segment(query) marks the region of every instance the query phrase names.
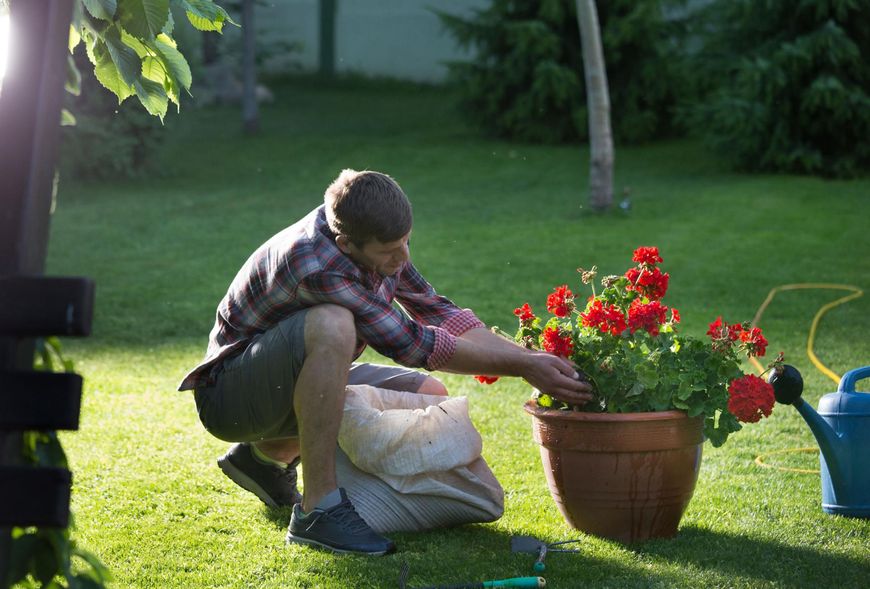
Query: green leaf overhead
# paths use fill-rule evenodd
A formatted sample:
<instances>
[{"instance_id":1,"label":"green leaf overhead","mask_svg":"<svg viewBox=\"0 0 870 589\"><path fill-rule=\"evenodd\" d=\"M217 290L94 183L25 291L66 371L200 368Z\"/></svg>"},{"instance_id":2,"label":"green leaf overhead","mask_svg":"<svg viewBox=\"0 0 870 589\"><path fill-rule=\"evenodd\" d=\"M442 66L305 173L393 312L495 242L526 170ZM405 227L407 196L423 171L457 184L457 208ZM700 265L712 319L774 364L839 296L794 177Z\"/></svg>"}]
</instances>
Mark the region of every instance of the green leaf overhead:
<instances>
[{"instance_id":1,"label":"green leaf overhead","mask_svg":"<svg viewBox=\"0 0 870 589\"><path fill-rule=\"evenodd\" d=\"M192 76L190 68L187 61L183 55L168 36L160 34L155 41L154 45L173 79L183 88L188 91L192 83Z\"/></svg>"},{"instance_id":2,"label":"green leaf overhead","mask_svg":"<svg viewBox=\"0 0 870 589\"><path fill-rule=\"evenodd\" d=\"M158 116L162 120L166 113L168 106L168 99L164 88L161 84L148 79L140 79L134 83L135 92L139 100L149 113L154 116Z\"/></svg>"},{"instance_id":3,"label":"green leaf overhead","mask_svg":"<svg viewBox=\"0 0 870 589\"><path fill-rule=\"evenodd\" d=\"M126 98L133 94L133 89L123 79L111 57L106 43L100 39L94 39L92 43L89 43L87 49L89 58L94 65L94 72L97 79L103 86L112 92L118 97L119 103L123 102Z\"/></svg>"},{"instance_id":4,"label":"green leaf overhead","mask_svg":"<svg viewBox=\"0 0 870 589\"><path fill-rule=\"evenodd\" d=\"M214 31L221 32L225 22L236 24L224 9L209 0L182 0L181 3L186 12L188 19L194 27L201 31Z\"/></svg>"},{"instance_id":5,"label":"green leaf overhead","mask_svg":"<svg viewBox=\"0 0 870 589\"><path fill-rule=\"evenodd\" d=\"M134 49L122 41L120 34L116 28L112 28L105 30L104 39L108 52L122 79L128 85L132 85L140 78L141 72L141 60Z\"/></svg>"},{"instance_id":6,"label":"green leaf overhead","mask_svg":"<svg viewBox=\"0 0 870 589\"><path fill-rule=\"evenodd\" d=\"M118 97L120 103L134 93L149 113L163 118L169 100L179 106L182 91L190 92L192 81L190 66L172 36L175 26L170 6L184 10L195 27L204 31L221 31L225 22L235 24L226 11L211 0L74 0L74 10L68 46L71 53L83 41L99 82ZM68 74L68 90L73 93L77 92L76 72L73 67Z\"/></svg>"},{"instance_id":7,"label":"green leaf overhead","mask_svg":"<svg viewBox=\"0 0 870 589\"><path fill-rule=\"evenodd\" d=\"M66 91L73 95L78 96L81 91L81 75L76 66L71 55L67 55L67 75L65 85Z\"/></svg>"},{"instance_id":8,"label":"green leaf overhead","mask_svg":"<svg viewBox=\"0 0 870 589\"><path fill-rule=\"evenodd\" d=\"M82 0L82 2L89 13L94 17L103 20L112 20L116 13L117 9L117 0Z\"/></svg>"},{"instance_id":9,"label":"green leaf overhead","mask_svg":"<svg viewBox=\"0 0 870 589\"><path fill-rule=\"evenodd\" d=\"M120 23L127 32L136 37L143 40L149 40L155 38L160 33L167 22L169 13L169 0L119 0Z\"/></svg>"}]
</instances>

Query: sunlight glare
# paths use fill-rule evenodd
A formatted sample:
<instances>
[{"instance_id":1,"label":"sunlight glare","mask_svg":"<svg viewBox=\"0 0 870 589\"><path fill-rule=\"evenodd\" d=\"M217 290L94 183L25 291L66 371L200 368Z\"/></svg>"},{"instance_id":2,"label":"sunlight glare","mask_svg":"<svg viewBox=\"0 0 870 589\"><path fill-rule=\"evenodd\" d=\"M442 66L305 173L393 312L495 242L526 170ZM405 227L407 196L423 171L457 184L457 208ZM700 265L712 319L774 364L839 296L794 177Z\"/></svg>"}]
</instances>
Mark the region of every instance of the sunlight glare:
<instances>
[{"instance_id":1,"label":"sunlight glare","mask_svg":"<svg viewBox=\"0 0 870 589\"><path fill-rule=\"evenodd\" d=\"M8 14L6 5L0 0L0 88L2 88L2 84L6 69L11 31L9 14Z\"/></svg>"}]
</instances>

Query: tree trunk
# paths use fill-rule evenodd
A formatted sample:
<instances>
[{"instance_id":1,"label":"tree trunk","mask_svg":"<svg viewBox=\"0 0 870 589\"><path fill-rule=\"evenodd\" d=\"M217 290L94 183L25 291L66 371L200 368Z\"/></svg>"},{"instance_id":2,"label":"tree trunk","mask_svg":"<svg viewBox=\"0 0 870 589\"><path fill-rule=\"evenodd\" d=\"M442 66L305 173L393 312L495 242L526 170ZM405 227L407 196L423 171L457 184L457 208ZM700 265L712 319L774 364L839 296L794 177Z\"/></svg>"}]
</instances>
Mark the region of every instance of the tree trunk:
<instances>
[{"instance_id":1,"label":"tree trunk","mask_svg":"<svg viewBox=\"0 0 870 589\"><path fill-rule=\"evenodd\" d=\"M321 75L325 77L330 77L334 76L335 70L335 32L336 10L337 0L321 0L320 5L320 38L319 67Z\"/></svg>"},{"instance_id":2,"label":"tree trunk","mask_svg":"<svg viewBox=\"0 0 870 589\"><path fill-rule=\"evenodd\" d=\"M255 30L254 25L254 0L243 0L242 9L243 55L243 85L242 106L243 128L246 133L253 134L258 131L259 121L258 106L256 92Z\"/></svg>"},{"instance_id":3,"label":"tree trunk","mask_svg":"<svg viewBox=\"0 0 870 589\"><path fill-rule=\"evenodd\" d=\"M590 206L596 211L604 211L612 207L613 193L613 172L614 156L610 117L610 105L607 78L600 33L600 28L595 0L575 0L581 40L587 98L590 151Z\"/></svg>"}]
</instances>

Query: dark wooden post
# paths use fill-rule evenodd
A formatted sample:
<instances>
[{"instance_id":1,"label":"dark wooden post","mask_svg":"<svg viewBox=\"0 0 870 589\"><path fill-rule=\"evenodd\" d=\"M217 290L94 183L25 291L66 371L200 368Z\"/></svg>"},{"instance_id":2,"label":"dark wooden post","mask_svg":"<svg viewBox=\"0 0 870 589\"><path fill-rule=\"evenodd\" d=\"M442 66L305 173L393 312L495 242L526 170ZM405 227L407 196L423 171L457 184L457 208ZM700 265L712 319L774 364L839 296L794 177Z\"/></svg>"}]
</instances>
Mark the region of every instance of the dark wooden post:
<instances>
[{"instance_id":1,"label":"dark wooden post","mask_svg":"<svg viewBox=\"0 0 870 589\"><path fill-rule=\"evenodd\" d=\"M246 133L253 134L259 130L259 115L256 91L257 80L256 73L256 33L254 21L255 0L243 0L242 5L243 62L243 87L242 104L243 128Z\"/></svg>"},{"instance_id":2,"label":"dark wooden post","mask_svg":"<svg viewBox=\"0 0 870 589\"><path fill-rule=\"evenodd\" d=\"M10 11L13 40L13 58L9 60L0 98L0 277L41 275L44 269L63 89L66 73L66 59L73 0L11 0ZM32 338L0 333L0 370L9 372L32 369L34 346ZM14 468L20 460L21 431L0 429L0 468ZM0 587L6 587L8 576L8 552L11 539L9 527L0 527ZM10 302L0 291L0 308ZM0 488L0 501L5 489Z\"/></svg>"},{"instance_id":3,"label":"dark wooden post","mask_svg":"<svg viewBox=\"0 0 870 589\"><path fill-rule=\"evenodd\" d=\"M335 33L337 0L321 0L319 7L319 69L322 76L331 77L335 74Z\"/></svg>"}]
</instances>

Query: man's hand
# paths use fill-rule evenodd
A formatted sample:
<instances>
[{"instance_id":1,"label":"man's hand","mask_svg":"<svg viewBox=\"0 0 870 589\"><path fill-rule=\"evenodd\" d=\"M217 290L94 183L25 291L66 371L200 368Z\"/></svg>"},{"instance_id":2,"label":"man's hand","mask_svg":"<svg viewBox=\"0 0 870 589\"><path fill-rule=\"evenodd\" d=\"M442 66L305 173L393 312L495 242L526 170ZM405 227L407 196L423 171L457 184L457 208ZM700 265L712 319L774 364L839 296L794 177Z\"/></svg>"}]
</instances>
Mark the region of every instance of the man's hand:
<instances>
[{"instance_id":1,"label":"man's hand","mask_svg":"<svg viewBox=\"0 0 870 589\"><path fill-rule=\"evenodd\" d=\"M526 356L526 366L521 376L534 387L540 391L569 404L576 405L583 405L593 398L592 387L588 382L579 379L579 374L573 364L566 359L544 352L529 352Z\"/></svg>"}]
</instances>

